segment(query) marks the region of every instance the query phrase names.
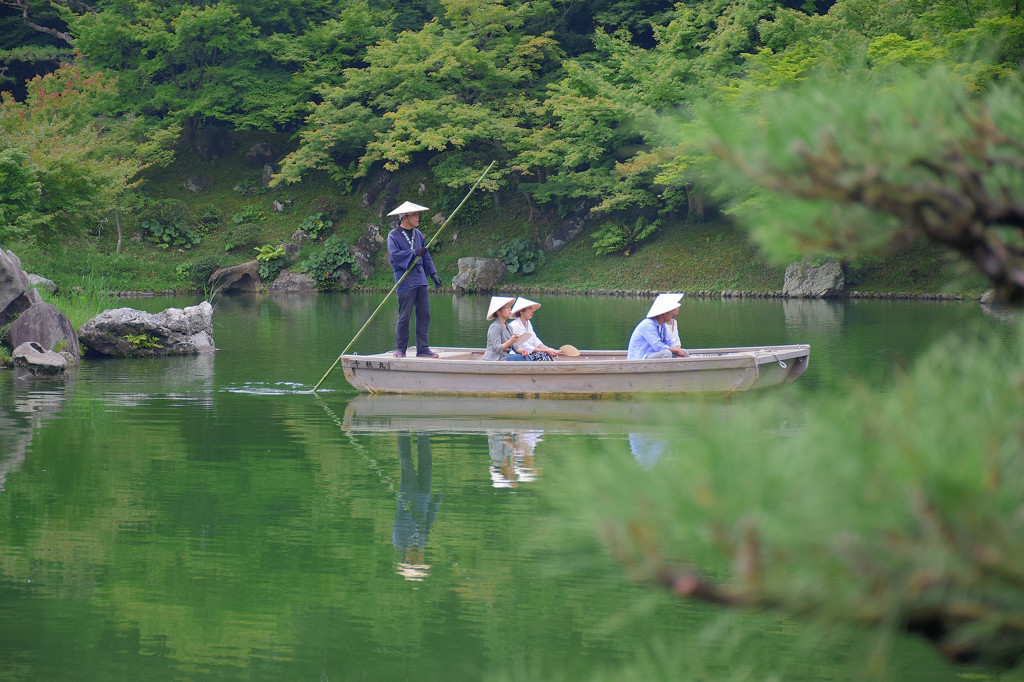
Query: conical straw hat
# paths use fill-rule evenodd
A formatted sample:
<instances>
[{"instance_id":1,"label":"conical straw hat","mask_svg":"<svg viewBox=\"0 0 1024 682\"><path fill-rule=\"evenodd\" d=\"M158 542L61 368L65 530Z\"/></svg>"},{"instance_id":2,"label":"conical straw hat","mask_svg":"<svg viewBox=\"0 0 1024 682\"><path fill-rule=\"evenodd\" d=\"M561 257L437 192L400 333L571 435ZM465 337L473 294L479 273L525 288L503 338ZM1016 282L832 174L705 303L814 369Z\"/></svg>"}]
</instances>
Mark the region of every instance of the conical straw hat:
<instances>
[{"instance_id":1,"label":"conical straw hat","mask_svg":"<svg viewBox=\"0 0 1024 682\"><path fill-rule=\"evenodd\" d=\"M515 297L493 296L490 301L486 319L493 319L497 311L503 307L508 303L515 300Z\"/></svg>"},{"instance_id":2,"label":"conical straw hat","mask_svg":"<svg viewBox=\"0 0 1024 682\"><path fill-rule=\"evenodd\" d=\"M645 317L652 318L680 307L680 300L683 294L677 293L664 293L657 296Z\"/></svg>"},{"instance_id":3,"label":"conical straw hat","mask_svg":"<svg viewBox=\"0 0 1024 682\"><path fill-rule=\"evenodd\" d=\"M399 206L387 214L390 216L397 216L414 213L417 213L429 210L429 208L414 203L409 201L405 201Z\"/></svg>"},{"instance_id":4,"label":"conical straw hat","mask_svg":"<svg viewBox=\"0 0 1024 682\"><path fill-rule=\"evenodd\" d=\"M523 297L519 297L514 304L512 309L512 313L514 314L526 308L531 307L536 307L538 308L542 305L531 300L527 299Z\"/></svg>"}]
</instances>

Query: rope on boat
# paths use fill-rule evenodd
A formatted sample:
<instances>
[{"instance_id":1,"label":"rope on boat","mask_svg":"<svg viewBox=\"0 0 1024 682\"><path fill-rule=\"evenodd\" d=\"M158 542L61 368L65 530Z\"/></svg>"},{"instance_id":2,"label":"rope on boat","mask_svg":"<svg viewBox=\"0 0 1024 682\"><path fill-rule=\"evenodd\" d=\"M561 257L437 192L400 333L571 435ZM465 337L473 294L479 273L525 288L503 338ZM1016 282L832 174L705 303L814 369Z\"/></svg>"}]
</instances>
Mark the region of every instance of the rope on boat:
<instances>
[{"instance_id":1,"label":"rope on boat","mask_svg":"<svg viewBox=\"0 0 1024 682\"><path fill-rule=\"evenodd\" d=\"M351 340L342 351L328 370L312 389L312 393L316 393L327 377L336 367L342 358L346 354L398 287L413 269L422 257L417 256L406 271L390 290L378 306ZM440 227L424 248L429 249L454 216L467 200L495 163L493 160L473 185L460 203Z\"/></svg>"}]
</instances>

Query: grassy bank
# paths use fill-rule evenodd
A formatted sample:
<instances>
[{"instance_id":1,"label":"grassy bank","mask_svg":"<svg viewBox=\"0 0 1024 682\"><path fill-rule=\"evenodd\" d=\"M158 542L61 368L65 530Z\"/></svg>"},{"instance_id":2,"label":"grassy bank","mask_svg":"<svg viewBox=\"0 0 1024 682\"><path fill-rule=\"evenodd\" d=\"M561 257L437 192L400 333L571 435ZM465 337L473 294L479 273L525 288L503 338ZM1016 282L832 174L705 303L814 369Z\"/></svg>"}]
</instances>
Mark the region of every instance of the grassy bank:
<instances>
[{"instance_id":1,"label":"grassy bank","mask_svg":"<svg viewBox=\"0 0 1024 682\"><path fill-rule=\"evenodd\" d=\"M112 224L101 225L91 233L48 245L5 244L20 257L26 270L47 276L65 291L84 282L100 283L109 291L203 292L205 279L214 267L232 265L254 259L256 245L285 243L308 216L328 212L334 223L320 238L333 234L353 245L369 224L378 224L385 234L389 226L376 215L376 205L361 205L366 183L343 195L329 179L314 176L294 186L264 189L259 184L260 169L245 165L244 154L254 142L271 142L281 150L289 148L286 138L239 135L237 151L228 158L208 162L180 152L176 163L148 177L144 189L148 196L176 204L196 226L202 241L189 247L160 245L146 238L146 209L122 215L123 239L121 253L116 253L117 234ZM599 290L741 290L770 291L782 289L785 265L768 263L744 234L722 221L700 224L668 223L631 256L598 256L593 246L595 226L559 250L545 254L544 264L530 275L510 274L505 281L511 286L585 292ZM526 204L509 202L493 208L491 197L479 195L449 224L434 250L434 259L446 283L458 273L457 260L466 256L486 256L516 236L536 244L558 227L554 219L531 220ZM864 259L850 274L849 288L865 292L956 293L979 294L986 283L961 261L938 247L919 245L882 259ZM439 194L425 170L409 169L399 175L401 197L437 207ZM376 259L376 272L363 286L387 290L394 282L383 252ZM186 179L201 177L207 188L198 194L185 188ZM291 268L319 247L314 243L305 245ZM428 216L421 227L428 238L437 228ZM273 209L275 202L286 207L281 213Z\"/></svg>"}]
</instances>

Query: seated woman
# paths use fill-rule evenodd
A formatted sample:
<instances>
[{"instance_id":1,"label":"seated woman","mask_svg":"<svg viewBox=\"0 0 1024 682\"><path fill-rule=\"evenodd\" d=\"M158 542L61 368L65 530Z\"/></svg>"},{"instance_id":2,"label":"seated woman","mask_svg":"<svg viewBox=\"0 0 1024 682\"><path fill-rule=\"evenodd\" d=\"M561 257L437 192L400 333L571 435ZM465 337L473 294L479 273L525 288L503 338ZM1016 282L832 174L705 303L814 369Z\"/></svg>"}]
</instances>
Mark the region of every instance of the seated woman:
<instances>
[{"instance_id":1,"label":"seated woman","mask_svg":"<svg viewBox=\"0 0 1024 682\"><path fill-rule=\"evenodd\" d=\"M493 321L487 331L487 339L486 348L483 358L485 360L514 360L525 361L527 358L510 351L514 342L520 337L512 332L508 325L508 320L512 317L511 308L515 298L509 297L495 296L491 298L486 319Z\"/></svg>"},{"instance_id":2,"label":"seated woman","mask_svg":"<svg viewBox=\"0 0 1024 682\"><path fill-rule=\"evenodd\" d=\"M635 328L631 336L627 351L627 359L657 359L687 356L687 352L679 346L679 342L670 338L671 331L669 325L673 321L680 307L681 294L659 294L656 298L644 319Z\"/></svg>"},{"instance_id":3,"label":"seated woman","mask_svg":"<svg viewBox=\"0 0 1024 682\"><path fill-rule=\"evenodd\" d=\"M558 354L558 350L546 346L535 333L531 321L533 315L540 304L519 296L511 310L515 318L509 325L511 331L519 337L513 344L517 353L527 359L534 361L550 361Z\"/></svg>"}]
</instances>

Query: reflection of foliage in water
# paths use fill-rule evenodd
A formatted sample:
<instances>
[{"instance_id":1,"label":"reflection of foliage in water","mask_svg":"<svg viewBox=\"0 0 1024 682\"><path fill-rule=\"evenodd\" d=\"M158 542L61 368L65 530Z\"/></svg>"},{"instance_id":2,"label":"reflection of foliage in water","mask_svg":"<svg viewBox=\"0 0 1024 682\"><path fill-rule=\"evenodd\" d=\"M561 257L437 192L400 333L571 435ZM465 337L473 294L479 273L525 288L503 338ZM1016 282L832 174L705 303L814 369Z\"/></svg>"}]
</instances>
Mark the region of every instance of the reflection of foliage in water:
<instances>
[{"instance_id":1,"label":"reflection of foliage in water","mask_svg":"<svg viewBox=\"0 0 1024 682\"><path fill-rule=\"evenodd\" d=\"M869 624L889 633L898 628L928 633L945 656L958 661L975 657L1010 665L1024 652L1024 628L1019 623L1024 604L1024 557L1021 553L1024 470L1020 416L1024 411L1024 363L1019 342L1010 349L993 340L951 338L935 347L891 392L879 394L854 384L848 394L802 401L772 393L751 404L751 410L693 409L676 416L680 435L673 452L648 474L627 460L576 459L565 479L577 489L573 504L585 506L605 545L634 579L661 585L677 594L721 604L767 608L831 623ZM807 424L794 430L789 425L799 410L806 415ZM885 659L882 643L873 655Z\"/></svg>"}]
</instances>

